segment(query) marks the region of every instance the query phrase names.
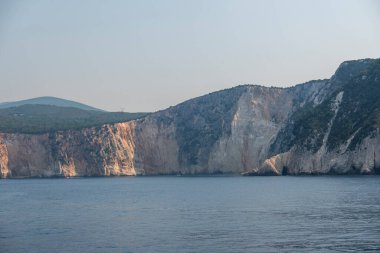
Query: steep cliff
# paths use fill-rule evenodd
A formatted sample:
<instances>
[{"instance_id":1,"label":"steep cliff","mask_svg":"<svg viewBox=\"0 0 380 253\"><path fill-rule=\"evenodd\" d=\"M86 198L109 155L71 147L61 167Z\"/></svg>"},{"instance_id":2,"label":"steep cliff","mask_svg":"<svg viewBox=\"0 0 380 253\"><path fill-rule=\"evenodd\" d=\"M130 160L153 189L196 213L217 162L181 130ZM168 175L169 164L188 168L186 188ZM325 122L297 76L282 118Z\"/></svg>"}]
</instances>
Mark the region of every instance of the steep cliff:
<instances>
[{"instance_id":1,"label":"steep cliff","mask_svg":"<svg viewBox=\"0 0 380 253\"><path fill-rule=\"evenodd\" d=\"M209 94L149 115L143 118L123 123L111 124L79 130L69 130L36 135L32 134L6 133L0 134L0 163L1 177L23 177L141 175L178 174L203 174L226 173L252 175L311 174L344 174L351 173L374 174L379 172L380 164L380 60L367 59L342 63L333 77L327 80L312 81L289 88L272 88L254 85L245 85Z\"/></svg>"},{"instance_id":2,"label":"steep cliff","mask_svg":"<svg viewBox=\"0 0 380 253\"><path fill-rule=\"evenodd\" d=\"M62 176L66 177L83 176L137 175L134 168L134 134L135 122L128 123L120 123L112 125L104 125L103 127L86 129L79 131L67 131L37 135L23 134L0 134L0 166L2 177L45 177Z\"/></svg>"},{"instance_id":3,"label":"steep cliff","mask_svg":"<svg viewBox=\"0 0 380 253\"><path fill-rule=\"evenodd\" d=\"M380 137L379 133L380 121L380 60L364 59L366 60L351 61L342 63L335 74L329 81L330 87L319 103L310 103L306 104L292 115L289 118L271 146L271 156L257 172L269 170L274 171L278 174L322 174L329 173L334 174L355 173L368 174L379 173L380 163L379 157L380 145Z\"/></svg>"}]
</instances>

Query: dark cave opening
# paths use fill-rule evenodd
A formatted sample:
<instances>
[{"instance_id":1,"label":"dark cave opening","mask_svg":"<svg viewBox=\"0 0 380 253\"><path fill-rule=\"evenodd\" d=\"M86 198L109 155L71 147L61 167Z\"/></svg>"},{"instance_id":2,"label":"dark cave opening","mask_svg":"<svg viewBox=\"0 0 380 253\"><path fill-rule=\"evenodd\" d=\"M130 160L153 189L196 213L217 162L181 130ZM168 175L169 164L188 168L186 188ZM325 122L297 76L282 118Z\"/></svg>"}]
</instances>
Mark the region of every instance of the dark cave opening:
<instances>
[{"instance_id":1,"label":"dark cave opening","mask_svg":"<svg viewBox=\"0 0 380 253\"><path fill-rule=\"evenodd\" d=\"M288 170L289 170L287 166L283 166L282 173L282 175L288 175Z\"/></svg>"}]
</instances>

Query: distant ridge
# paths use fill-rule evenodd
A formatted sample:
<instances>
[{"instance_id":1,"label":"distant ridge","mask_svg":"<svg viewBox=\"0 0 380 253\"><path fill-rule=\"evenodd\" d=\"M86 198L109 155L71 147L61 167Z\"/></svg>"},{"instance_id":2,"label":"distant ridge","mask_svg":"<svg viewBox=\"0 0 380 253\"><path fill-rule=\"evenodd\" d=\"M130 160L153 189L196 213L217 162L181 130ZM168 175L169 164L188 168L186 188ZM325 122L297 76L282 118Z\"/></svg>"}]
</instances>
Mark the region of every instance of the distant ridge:
<instances>
[{"instance_id":1,"label":"distant ridge","mask_svg":"<svg viewBox=\"0 0 380 253\"><path fill-rule=\"evenodd\" d=\"M16 107L24 105L52 105L62 107L71 107L84 110L91 111L105 111L88 105L73 101L49 96L42 96L44 97L40 97L29 99L17 101L0 103L0 109Z\"/></svg>"}]
</instances>

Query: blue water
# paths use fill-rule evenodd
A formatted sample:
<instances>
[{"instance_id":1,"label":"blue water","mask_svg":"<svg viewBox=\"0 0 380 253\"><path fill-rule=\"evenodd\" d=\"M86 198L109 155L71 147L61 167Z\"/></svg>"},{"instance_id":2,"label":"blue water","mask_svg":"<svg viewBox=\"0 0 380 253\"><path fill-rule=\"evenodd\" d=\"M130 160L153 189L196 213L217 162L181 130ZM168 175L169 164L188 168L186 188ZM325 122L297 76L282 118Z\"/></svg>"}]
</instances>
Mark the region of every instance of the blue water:
<instances>
[{"instance_id":1,"label":"blue water","mask_svg":"<svg viewBox=\"0 0 380 253\"><path fill-rule=\"evenodd\" d=\"M26 252L30 253L59 252L246 252L349 252L367 251L380 252L380 176L366 176L348 177L342 176L296 177L149 177L50 179L0 180L0 252Z\"/></svg>"}]
</instances>

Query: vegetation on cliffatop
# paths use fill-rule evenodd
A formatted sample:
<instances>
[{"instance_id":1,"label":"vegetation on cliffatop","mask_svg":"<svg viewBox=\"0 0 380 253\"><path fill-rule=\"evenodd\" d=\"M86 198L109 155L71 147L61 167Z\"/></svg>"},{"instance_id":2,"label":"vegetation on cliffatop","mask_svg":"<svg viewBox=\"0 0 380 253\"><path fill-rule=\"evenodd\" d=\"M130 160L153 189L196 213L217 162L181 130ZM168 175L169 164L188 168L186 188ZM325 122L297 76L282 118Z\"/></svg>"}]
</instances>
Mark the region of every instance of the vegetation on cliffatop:
<instances>
[{"instance_id":1,"label":"vegetation on cliffatop","mask_svg":"<svg viewBox=\"0 0 380 253\"><path fill-rule=\"evenodd\" d=\"M50 105L22 105L22 106L0 109L0 133L22 133L37 134L65 130L76 130L89 127L100 126L104 124L111 123L125 122L143 117L148 114L144 113L107 112L90 110L86 110L70 107L61 107Z\"/></svg>"},{"instance_id":2,"label":"vegetation on cliffatop","mask_svg":"<svg viewBox=\"0 0 380 253\"><path fill-rule=\"evenodd\" d=\"M380 60L376 60L367 68L362 70L355 76L345 83L342 89L344 93L343 99L331 130L327 143L330 150L342 144L352 137L353 137L349 147L350 149L354 149L357 144L363 139L379 128L380 110Z\"/></svg>"},{"instance_id":3,"label":"vegetation on cliffatop","mask_svg":"<svg viewBox=\"0 0 380 253\"><path fill-rule=\"evenodd\" d=\"M310 102L297 110L290 117L286 125L280 132L275 142L272 146L272 152L285 152L295 145L302 147L315 152L322 146L324 138L328 131L330 121L333 119L335 113L332 106L338 93L343 91L343 98L340 104L337 114L332 123L331 128L326 144L327 148L331 151L351 139L348 149L353 149L366 137L377 131L380 125L380 59L376 60L363 60L346 62L341 65L331 80L331 92L320 104L316 105ZM280 150L274 150L276 146Z\"/></svg>"}]
</instances>

